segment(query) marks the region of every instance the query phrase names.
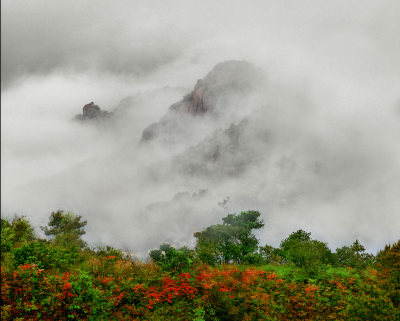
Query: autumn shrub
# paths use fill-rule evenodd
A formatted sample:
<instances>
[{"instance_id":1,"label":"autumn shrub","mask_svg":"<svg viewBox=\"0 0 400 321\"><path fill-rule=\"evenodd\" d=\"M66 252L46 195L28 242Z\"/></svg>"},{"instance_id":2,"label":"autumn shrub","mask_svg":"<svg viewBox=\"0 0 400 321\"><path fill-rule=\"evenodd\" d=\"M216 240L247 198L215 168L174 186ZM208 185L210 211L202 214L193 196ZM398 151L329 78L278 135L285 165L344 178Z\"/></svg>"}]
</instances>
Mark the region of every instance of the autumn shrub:
<instances>
[{"instance_id":1,"label":"autumn shrub","mask_svg":"<svg viewBox=\"0 0 400 321\"><path fill-rule=\"evenodd\" d=\"M391 301L389 293L382 287L377 278L373 278L367 275L364 280L357 287L357 295L348 296L348 303L345 312L346 317L351 320L388 320L396 320L396 311Z\"/></svg>"},{"instance_id":2,"label":"autumn shrub","mask_svg":"<svg viewBox=\"0 0 400 321\"><path fill-rule=\"evenodd\" d=\"M395 307L398 308L400 307L400 241L391 245L386 245L384 249L378 253L376 262L376 266L379 272L380 281L381 281L389 295ZM400 320L400 314L399 317Z\"/></svg>"},{"instance_id":3,"label":"autumn shrub","mask_svg":"<svg viewBox=\"0 0 400 321\"><path fill-rule=\"evenodd\" d=\"M184 272L175 275L163 274L161 270L154 270L151 264L144 264L130 275L120 276L111 274L103 275L94 275L89 271L79 270L74 273L55 274L31 264L25 264L12 271L2 271L2 316L4 320L11 320L23 316L27 319L44 319L49 318L79 320L112 320L117 319L136 320L287 320L396 320L396 311L378 276L366 274L357 278L350 275L345 277L333 276L314 282L299 282L289 278L282 278L279 274L254 268L241 268L231 265L214 268L201 264L194 266L191 272Z\"/></svg>"}]
</instances>

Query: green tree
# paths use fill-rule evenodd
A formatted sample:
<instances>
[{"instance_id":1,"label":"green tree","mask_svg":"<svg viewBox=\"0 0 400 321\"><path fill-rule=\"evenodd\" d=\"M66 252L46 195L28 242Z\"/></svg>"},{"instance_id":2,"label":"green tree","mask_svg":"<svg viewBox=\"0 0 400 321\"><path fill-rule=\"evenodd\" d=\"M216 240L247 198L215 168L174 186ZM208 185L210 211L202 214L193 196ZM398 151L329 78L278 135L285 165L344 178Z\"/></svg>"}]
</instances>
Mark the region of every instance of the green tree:
<instances>
[{"instance_id":1,"label":"green tree","mask_svg":"<svg viewBox=\"0 0 400 321\"><path fill-rule=\"evenodd\" d=\"M283 259L282 257L282 253L281 249L272 247L272 246L267 244L259 247L259 253L261 257L262 261L263 264L280 263L282 263Z\"/></svg>"},{"instance_id":2,"label":"green tree","mask_svg":"<svg viewBox=\"0 0 400 321\"><path fill-rule=\"evenodd\" d=\"M363 245L357 240L350 246L344 246L340 248L336 249L336 255L337 264L341 266L349 266L355 268L365 268L367 265L372 264L374 258L372 254L365 253L365 249Z\"/></svg>"},{"instance_id":3,"label":"green tree","mask_svg":"<svg viewBox=\"0 0 400 321\"><path fill-rule=\"evenodd\" d=\"M253 230L262 228L265 224L259 218L261 214L257 211L248 211L237 214L230 214L222 219L224 224L213 225L200 232L193 233L197 240L196 249L198 257L204 262L210 264L226 263L230 262L243 263L254 263L257 259L258 239L252 234Z\"/></svg>"},{"instance_id":4,"label":"green tree","mask_svg":"<svg viewBox=\"0 0 400 321\"><path fill-rule=\"evenodd\" d=\"M151 259L165 271L175 273L179 273L183 271L187 271L191 266L193 262L194 258L194 251L189 249L188 247L183 247L176 249L169 244L165 243L160 245L159 249L154 250L150 251L149 255Z\"/></svg>"},{"instance_id":5,"label":"green tree","mask_svg":"<svg viewBox=\"0 0 400 321\"><path fill-rule=\"evenodd\" d=\"M303 230L299 230L289 235L289 237L282 241L280 245L283 254L286 260L293 262L297 266L303 268L308 275L312 277L316 275L322 266L322 265L327 264L332 262L332 253L325 243L311 239L311 233L306 232Z\"/></svg>"},{"instance_id":6,"label":"green tree","mask_svg":"<svg viewBox=\"0 0 400 321\"><path fill-rule=\"evenodd\" d=\"M1 219L1 257L4 258L4 254L8 252L13 248L17 248L28 242L29 242L35 239L35 235L34 231L29 222L24 216L16 216L10 221L5 219Z\"/></svg>"},{"instance_id":7,"label":"green tree","mask_svg":"<svg viewBox=\"0 0 400 321\"><path fill-rule=\"evenodd\" d=\"M85 246L85 242L80 237L86 233L83 228L87 223L87 221L81 221L82 217L69 212L65 213L61 210L58 211L54 212L50 215L48 226L42 226L41 228L47 236L54 238L54 244L66 247L76 247L82 248Z\"/></svg>"}]
</instances>

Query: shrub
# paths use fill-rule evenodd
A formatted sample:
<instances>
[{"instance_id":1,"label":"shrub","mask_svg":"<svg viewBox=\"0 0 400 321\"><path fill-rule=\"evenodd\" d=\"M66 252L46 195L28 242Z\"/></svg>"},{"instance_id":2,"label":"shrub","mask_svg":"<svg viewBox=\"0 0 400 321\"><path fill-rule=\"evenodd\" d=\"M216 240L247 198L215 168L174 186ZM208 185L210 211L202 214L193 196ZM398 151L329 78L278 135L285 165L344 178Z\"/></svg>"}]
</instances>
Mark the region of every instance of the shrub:
<instances>
[{"instance_id":1,"label":"shrub","mask_svg":"<svg viewBox=\"0 0 400 321\"><path fill-rule=\"evenodd\" d=\"M95 249L95 255L101 257L114 257L118 259L124 258L123 257L124 255L122 251L114 248L110 246L106 246L104 247L99 247Z\"/></svg>"},{"instance_id":2,"label":"shrub","mask_svg":"<svg viewBox=\"0 0 400 321\"><path fill-rule=\"evenodd\" d=\"M163 244L156 250L152 250L149 255L153 262L160 266L163 271L174 273L180 273L183 271L188 271L193 263L194 255L194 251L186 247L183 247L179 249L176 249L168 244Z\"/></svg>"},{"instance_id":3,"label":"shrub","mask_svg":"<svg viewBox=\"0 0 400 321\"><path fill-rule=\"evenodd\" d=\"M389 292L390 297L393 303L396 308L400 307L400 239L398 242L392 245L386 245L384 249L377 254L377 259L376 265L380 273L381 278L385 285L385 289Z\"/></svg>"},{"instance_id":4,"label":"shrub","mask_svg":"<svg viewBox=\"0 0 400 321\"><path fill-rule=\"evenodd\" d=\"M15 216L11 222L5 219L1 219L1 250L2 258L5 253L10 252L12 248L19 247L23 244L27 242L31 241L35 239L34 231L29 222L24 216Z\"/></svg>"},{"instance_id":5,"label":"shrub","mask_svg":"<svg viewBox=\"0 0 400 321\"><path fill-rule=\"evenodd\" d=\"M54 247L46 241L36 241L24 245L18 249L14 249L13 252L15 266L26 264L35 264L42 269L54 269L65 270L81 261L78 249L71 248L67 249L59 247Z\"/></svg>"}]
</instances>

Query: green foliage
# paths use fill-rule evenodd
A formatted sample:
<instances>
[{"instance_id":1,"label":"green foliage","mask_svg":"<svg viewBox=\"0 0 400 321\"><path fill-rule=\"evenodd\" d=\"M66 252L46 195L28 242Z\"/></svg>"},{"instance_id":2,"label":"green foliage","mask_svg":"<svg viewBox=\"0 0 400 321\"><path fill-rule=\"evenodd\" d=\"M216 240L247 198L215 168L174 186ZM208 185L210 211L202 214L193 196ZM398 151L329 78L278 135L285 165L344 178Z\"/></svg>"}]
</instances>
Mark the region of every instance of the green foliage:
<instances>
[{"instance_id":1,"label":"green foliage","mask_svg":"<svg viewBox=\"0 0 400 321\"><path fill-rule=\"evenodd\" d=\"M391 299L395 307L400 307L400 239L398 242L392 245L386 245L384 249L377 254L376 265L382 276L382 282L384 280L385 288L388 292Z\"/></svg>"},{"instance_id":2,"label":"green foliage","mask_svg":"<svg viewBox=\"0 0 400 321\"><path fill-rule=\"evenodd\" d=\"M53 246L47 242L43 241L36 241L24 245L20 248L15 249L12 251L14 259L15 266L26 264L35 264L42 269L57 269L64 270L72 266L80 261L80 256L78 250L73 248L67 249Z\"/></svg>"},{"instance_id":3,"label":"green foliage","mask_svg":"<svg viewBox=\"0 0 400 321\"><path fill-rule=\"evenodd\" d=\"M344 246L340 248L336 249L336 255L335 255L338 266L349 266L355 268L364 268L367 266L372 264L374 258L371 254L365 253L365 249L364 246L360 244L357 239L351 246Z\"/></svg>"},{"instance_id":4,"label":"green foliage","mask_svg":"<svg viewBox=\"0 0 400 321\"><path fill-rule=\"evenodd\" d=\"M103 319L108 319L110 313L114 306L113 302L107 299L107 297L103 291L96 286L93 276L88 273L80 270L75 282L72 285L73 292L76 294L73 300L73 304L71 304L74 308L75 312L80 320L82 316L90 315L90 320Z\"/></svg>"},{"instance_id":5,"label":"green foliage","mask_svg":"<svg viewBox=\"0 0 400 321\"><path fill-rule=\"evenodd\" d=\"M391 302L387 292L377 286L376 282L372 282L371 280L367 280L367 282L361 284L357 289L358 295L349 296L347 308L345 312L349 320L363 320L367 321L372 320L380 321L395 320L395 316L396 312Z\"/></svg>"},{"instance_id":6,"label":"green foliage","mask_svg":"<svg viewBox=\"0 0 400 321\"><path fill-rule=\"evenodd\" d=\"M400 240L398 242L392 245L386 245L384 249L378 252L376 262L379 269L386 269L391 272L393 278L393 282L400 284Z\"/></svg>"},{"instance_id":7,"label":"green foliage","mask_svg":"<svg viewBox=\"0 0 400 321\"><path fill-rule=\"evenodd\" d=\"M12 247L12 243L13 231L8 221L4 219L1 219L1 257L3 261L4 254L10 251Z\"/></svg>"},{"instance_id":8,"label":"green foliage","mask_svg":"<svg viewBox=\"0 0 400 321\"><path fill-rule=\"evenodd\" d=\"M194 251L186 247L182 247L179 249L177 249L166 243L161 245L158 249L150 251L149 256L156 264L160 266L163 271L170 272L174 274L189 270L193 262L194 258Z\"/></svg>"},{"instance_id":9,"label":"green foliage","mask_svg":"<svg viewBox=\"0 0 400 321\"><path fill-rule=\"evenodd\" d=\"M140 277L136 272L124 277L117 277L113 274L99 275L82 270L77 270L73 273L53 274L54 271L43 270L33 265L25 264L12 271L2 271L2 297L1 314L2 320L178 320L214 321L221 320L374 320L395 320L398 312L391 302L385 289L381 287L381 282L370 277L365 273L357 280L350 276L340 278L334 277L316 282L305 283L281 276L274 272L266 272L253 267L242 269L232 266L213 268L200 264L192 271L174 276L160 274L151 279ZM138 266L141 270L152 269L152 264Z\"/></svg>"},{"instance_id":10,"label":"green foliage","mask_svg":"<svg viewBox=\"0 0 400 321\"><path fill-rule=\"evenodd\" d=\"M259 218L261 214L256 211L248 211L237 214L230 214L223 218L223 224L212 225L201 232L193 233L197 240L196 249L197 254L201 261L212 265L220 263L236 262L237 263L248 263L260 261L260 257L256 254L258 247L258 239L252 234L253 230L262 228L265 224Z\"/></svg>"},{"instance_id":11,"label":"green foliage","mask_svg":"<svg viewBox=\"0 0 400 321\"><path fill-rule=\"evenodd\" d=\"M29 222L24 216L15 216L11 222L5 219L1 219L1 246L2 258L3 254L9 252L13 248L18 247L27 242L34 240L35 236L34 231Z\"/></svg>"},{"instance_id":12,"label":"green foliage","mask_svg":"<svg viewBox=\"0 0 400 321\"><path fill-rule=\"evenodd\" d=\"M332 262L332 253L325 243L316 240L312 240L310 236L311 234L299 229L298 231L292 233L289 237L282 241L280 245L283 252L283 256L289 261L294 263L298 267L304 268L305 272L311 277L315 277L319 270L325 265Z\"/></svg>"},{"instance_id":13,"label":"green foliage","mask_svg":"<svg viewBox=\"0 0 400 321\"><path fill-rule=\"evenodd\" d=\"M15 225L6 220L2 220L2 240L8 241L7 256L13 260L1 263L1 320L194 320L198 321L237 320L400 320L399 294L400 264L400 241L382 250L377 256L375 269L355 264L355 268L328 265L334 261L325 243L311 239L310 233L300 230L292 234L281 243L281 248L276 249L271 246L258 247L258 243L251 231L264 225L259 220L259 214L246 212L238 215L228 215L221 224L199 233L198 249L203 250L201 242L209 242L215 247L210 247L211 258L221 262L227 259L247 264L271 263L260 268L246 265L220 265L214 268L193 259L196 252L185 247L177 249L165 243L149 254L155 263L134 261L119 250L109 247L93 249L75 246L67 247L62 243L64 229L55 230L55 226L62 227L60 222L49 225L48 229L54 228L54 241L37 240L25 220L17 220ZM356 241L349 249L362 258L365 249Z\"/></svg>"},{"instance_id":14,"label":"green foliage","mask_svg":"<svg viewBox=\"0 0 400 321\"><path fill-rule=\"evenodd\" d=\"M61 245L65 247L72 247L76 246L82 249L85 245L81 237L85 232L83 228L87 223L87 221L81 221L81 216L76 215L72 213L65 213L60 210L52 213L49 220L48 226L43 226L40 228L44 231L45 235L53 237L55 244Z\"/></svg>"},{"instance_id":15,"label":"green foliage","mask_svg":"<svg viewBox=\"0 0 400 321\"><path fill-rule=\"evenodd\" d=\"M281 264L285 262L285 260L283 252L280 248L275 248L269 245L263 245L265 246L260 246L258 252L259 255L261 260L260 264L269 264L273 263L277 264Z\"/></svg>"},{"instance_id":16,"label":"green foliage","mask_svg":"<svg viewBox=\"0 0 400 321\"><path fill-rule=\"evenodd\" d=\"M110 246L106 246L104 247L100 247L96 248L95 252L97 256L102 257L114 257L120 259L124 256L122 251L118 249L116 249Z\"/></svg>"},{"instance_id":17,"label":"green foliage","mask_svg":"<svg viewBox=\"0 0 400 321\"><path fill-rule=\"evenodd\" d=\"M233 260L233 258L238 256L240 251L239 248L240 244L234 241L235 237L235 234L238 234L238 228L219 224L218 225L214 225L207 228L201 232L197 232L193 235L197 238L196 251L199 259L204 262L212 265L226 263Z\"/></svg>"}]
</instances>

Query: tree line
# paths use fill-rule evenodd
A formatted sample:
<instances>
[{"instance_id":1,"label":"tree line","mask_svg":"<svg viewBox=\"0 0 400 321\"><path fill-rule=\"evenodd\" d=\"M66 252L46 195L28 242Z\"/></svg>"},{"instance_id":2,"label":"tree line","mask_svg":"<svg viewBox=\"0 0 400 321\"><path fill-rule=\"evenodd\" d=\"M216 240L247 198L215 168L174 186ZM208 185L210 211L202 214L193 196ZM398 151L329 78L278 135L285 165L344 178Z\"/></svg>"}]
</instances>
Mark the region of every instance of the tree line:
<instances>
[{"instance_id":1,"label":"tree line","mask_svg":"<svg viewBox=\"0 0 400 321\"><path fill-rule=\"evenodd\" d=\"M198 261L212 266L229 263L251 265L276 264L291 264L304 270L310 277L315 276L320 270L330 266L339 267L349 267L360 269L370 266L382 259L391 246L387 246L375 256L365 251L365 247L357 240L349 245L337 248L335 252L331 251L326 243L312 238L310 233L300 229L292 233L280 243L279 247L275 248L270 245L261 245L253 232L264 227L264 222L260 218L261 214L257 211L245 211L238 214L229 214L223 218L221 224L212 225L201 231L194 233L196 244L194 250L186 247L176 248L166 243L160 245L158 249L151 250L149 255L152 260L166 271L173 271L180 272L190 267L194 262ZM11 252L16 264L37 260L41 257L48 257L47 262L53 256L59 256L65 254L66 258L60 260L66 264L79 256L79 252L90 247L81 239L85 232L84 228L87 223L81 216L59 210L51 214L47 226L41 226L42 230L49 239L40 239L36 236L30 222L24 217L16 217L11 220L1 219L1 247L2 257ZM110 251L118 252L122 256L121 251L106 247ZM58 246L58 251L53 250Z\"/></svg>"}]
</instances>

